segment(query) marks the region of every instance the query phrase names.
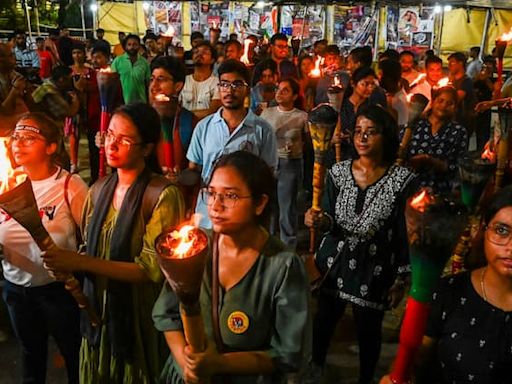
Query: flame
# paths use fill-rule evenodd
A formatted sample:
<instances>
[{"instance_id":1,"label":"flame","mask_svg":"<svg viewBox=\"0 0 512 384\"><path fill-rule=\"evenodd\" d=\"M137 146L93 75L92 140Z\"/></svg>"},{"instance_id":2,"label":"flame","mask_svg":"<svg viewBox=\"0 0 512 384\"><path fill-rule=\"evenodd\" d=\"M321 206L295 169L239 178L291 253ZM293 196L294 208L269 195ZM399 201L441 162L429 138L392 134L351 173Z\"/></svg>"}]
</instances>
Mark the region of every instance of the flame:
<instances>
[{"instance_id":1,"label":"flame","mask_svg":"<svg viewBox=\"0 0 512 384\"><path fill-rule=\"evenodd\" d=\"M104 68L100 68L99 71L101 73L112 73L112 71L110 67L108 66Z\"/></svg>"},{"instance_id":2,"label":"flame","mask_svg":"<svg viewBox=\"0 0 512 384\"><path fill-rule=\"evenodd\" d=\"M433 199L429 194L427 190L428 189L422 189L411 199L410 203L410 207L421 213L424 213L429 205L433 203Z\"/></svg>"},{"instance_id":3,"label":"flame","mask_svg":"<svg viewBox=\"0 0 512 384\"><path fill-rule=\"evenodd\" d=\"M217 29L217 25L216 21L212 21L212 29Z\"/></svg>"},{"instance_id":4,"label":"flame","mask_svg":"<svg viewBox=\"0 0 512 384\"><path fill-rule=\"evenodd\" d=\"M27 177L24 173L15 171L12 167L11 162L8 155L8 150L9 142L7 138L0 138L0 195L12 189L22 182Z\"/></svg>"},{"instance_id":5,"label":"flame","mask_svg":"<svg viewBox=\"0 0 512 384\"><path fill-rule=\"evenodd\" d=\"M410 103L414 94L412 93L410 93L406 95L407 102Z\"/></svg>"},{"instance_id":6,"label":"flame","mask_svg":"<svg viewBox=\"0 0 512 384\"><path fill-rule=\"evenodd\" d=\"M509 32L504 33L497 39L500 41L504 41L508 42L512 40L512 27Z\"/></svg>"},{"instance_id":7,"label":"flame","mask_svg":"<svg viewBox=\"0 0 512 384\"><path fill-rule=\"evenodd\" d=\"M317 78L321 77L321 65L323 64L324 60L324 58L320 56L316 59L315 64L315 68L310 71L309 76L310 77Z\"/></svg>"},{"instance_id":8,"label":"flame","mask_svg":"<svg viewBox=\"0 0 512 384\"><path fill-rule=\"evenodd\" d=\"M488 161L490 163L495 163L497 158L496 154L490 147L490 142L487 142L481 155L481 159L484 160Z\"/></svg>"},{"instance_id":9,"label":"flame","mask_svg":"<svg viewBox=\"0 0 512 384\"><path fill-rule=\"evenodd\" d=\"M166 102L170 101L170 98L164 94L159 94L154 97L155 101Z\"/></svg>"},{"instance_id":10,"label":"flame","mask_svg":"<svg viewBox=\"0 0 512 384\"><path fill-rule=\"evenodd\" d=\"M339 79L338 75L335 75L333 79L333 87L340 87L341 85L340 79Z\"/></svg>"},{"instance_id":11,"label":"flame","mask_svg":"<svg viewBox=\"0 0 512 384\"><path fill-rule=\"evenodd\" d=\"M417 84L424 78L426 77L426 75L425 73L421 73L409 84L410 88L411 88Z\"/></svg>"},{"instance_id":12,"label":"flame","mask_svg":"<svg viewBox=\"0 0 512 384\"><path fill-rule=\"evenodd\" d=\"M163 33L162 32L161 36L168 37L174 37L175 35L175 30L173 26L172 25L168 25L168 29Z\"/></svg>"},{"instance_id":13,"label":"flame","mask_svg":"<svg viewBox=\"0 0 512 384\"><path fill-rule=\"evenodd\" d=\"M445 77L441 79L437 82L437 87L440 88L444 87L450 84L451 83L448 77Z\"/></svg>"},{"instance_id":14,"label":"flame","mask_svg":"<svg viewBox=\"0 0 512 384\"><path fill-rule=\"evenodd\" d=\"M249 55L250 48L253 43L253 40L248 38L244 40L244 52L241 58L240 57L240 61L246 65L248 65L250 64Z\"/></svg>"},{"instance_id":15,"label":"flame","mask_svg":"<svg viewBox=\"0 0 512 384\"><path fill-rule=\"evenodd\" d=\"M171 240L180 240L179 244L174 248L173 255L178 258L187 258L186 254L190 251L194 243L194 237L190 236L191 232L195 227L191 225L185 225L178 231L176 230L171 233ZM172 248L171 246L168 248Z\"/></svg>"}]
</instances>

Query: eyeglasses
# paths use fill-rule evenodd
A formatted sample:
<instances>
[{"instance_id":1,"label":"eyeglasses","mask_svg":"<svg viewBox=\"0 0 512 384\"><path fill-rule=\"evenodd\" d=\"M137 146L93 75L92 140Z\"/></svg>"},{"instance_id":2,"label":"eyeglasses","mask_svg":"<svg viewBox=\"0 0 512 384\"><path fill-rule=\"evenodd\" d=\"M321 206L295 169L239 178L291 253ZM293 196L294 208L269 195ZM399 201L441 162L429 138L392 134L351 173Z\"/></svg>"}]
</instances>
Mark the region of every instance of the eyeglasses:
<instances>
[{"instance_id":1,"label":"eyeglasses","mask_svg":"<svg viewBox=\"0 0 512 384\"><path fill-rule=\"evenodd\" d=\"M30 135L26 135L12 134L10 140L11 138L11 142L16 142L20 145L25 146L29 146L33 145L35 141L39 140L43 140L44 141L46 139L39 137Z\"/></svg>"},{"instance_id":2,"label":"eyeglasses","mask_svg":"<svg viewBox=\"0 0 512 384\"><path fill-rule=\"evenodd\" d=\"M219 86L220 90L225 91L231 89L235 91L236 91L248 86L248 84L243 81L239 80L236 80L232 82L226 81L221 81L219 82Z\"/></svg>"},{"instance_id":3,"label":"eyeglasses","mask_svg":"<svg viewBox=\"0 0 512 384\"><path fill-rule=\"evenodd\" d=\"M151 83L156 82L156 83L171 82L173 81L173 79L172 77L160 76L157 77L151 76L150 81Z\"/></svg>"},{"instance_id":4,"label":"eyeglasses","mask_svg":"<svg viewBox=\"0 0 512 384\"><path fill-rule=\"evenodd\" d=\"M511 227L505 224L501 223L497 223L492 225L487 225L485 228L489 236L489 241L497 245L506 246L512 239L512 231Z\"/></svg>"},{"instance_id":5,"label":"eyeglasses","mask_svg":"<svg viewBox=\"0 0 512 384\"><path fill-rule=\"evenodd\" d=\"M217 199L218 199L221 204L224 208L230 209L235 207L236 203L241 199L251 198L251 195L244 196L240 196L237 194L232 192L222 193L218 193L205 188L201 190L201 195L204 203L209 206L213 205Z\"/></svg>"},{"instance_id":6,"label":"eyeglasses","mask_svg":"<svg viewBox=\"0 0 512 384\"><path fill-rule=\"evenodd\" d=\"M368 139L373 138L376 136L382 134L376 130L366 130L368 131L355 130L354 133L354 138L356 138L363 139L361 138Z\"/></svg>"},{"instance_id":7,"label":"eyeglasses","mask_svg":"<svg viewBox=\"0 0 512 384\"><path fill-rule=\"evenodd\" d=\"M114 143L120 146L130 149L132 146L139 145L144 144L140 142L134 142L125 137L121 136L120 137L116 136L113 132L109 131L107 131L105 138L106 143L107 142Z\"/></svg>"}]
</instances>

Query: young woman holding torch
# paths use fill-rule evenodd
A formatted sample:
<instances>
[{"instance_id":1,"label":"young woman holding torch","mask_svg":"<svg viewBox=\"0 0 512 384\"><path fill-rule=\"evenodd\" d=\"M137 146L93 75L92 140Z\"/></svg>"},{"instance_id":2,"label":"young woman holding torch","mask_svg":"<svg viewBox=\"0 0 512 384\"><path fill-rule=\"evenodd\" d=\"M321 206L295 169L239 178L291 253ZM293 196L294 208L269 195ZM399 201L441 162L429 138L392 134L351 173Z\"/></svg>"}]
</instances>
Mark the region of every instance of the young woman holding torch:
<instances>
[{"instance_id":1,"label":"young woman holding torch","mask_svg":"<svg viewBox=\"0 0 512 384\"><path fill-rule=\"evenodd\" d=\"M13 328L22 348L22 374L24 383L46 383L47 351L48 336L52 334L65 361L69 383L78 383L80 337L79 326L79 307L62 282L57 282L44 267L41 252L33 238L21 225L8 215L1 211L0 216L0 243L3 247L4 259L2 264L5 281L3 296L7 306ZM59 247L71 251L76 251L78 246L76 232L87 193L87 185L77 176L72 176L60 166L58 150L63 139L61 129L58 125L42 113L29 113L21 117L16 125L11 137L11 149L14 160L30 180L43 225Z\"/></svg>"},{"instance_id":2,"label":"young woman holding torch","mask_svg":"<svg viewBox=\"0 0 512 384\"><path fill-rule=\"evenodd\" d=\"M179 314L177 296L167 283L154 307L153 316L156 328L165 332L171 354L160 381L167 384L194 383L204 380L221 383L282 383L286 373L299 370L304 361L308 319L308 282L302 262L296 254L286 250L284 245L269 234L265 227L268 222L276 187L272 172L262 159L246 151L238 151L221 157L217 162L208 185L202 192L202 197L207 205L214 232L211 256L208 260L203 278L199 300L208 338L208 347L204 353L193 353L190 347L186 345ZM212 304L217 299L214 292L218 292L218 323L214 319ZM218 269L214 268L216 259L218 263Z\"/></svg>"},{"instance_id":3,"label":"young woman holding torch","mask_svg":"<svg viewBox=\"0 0 512 384\"><path fill-rule=\"evenodd\" d=\"M85 254L61 250L48 252L45 256L45 264L53 271L76 271L85 273L84 292L100 314L102 324L94 329L85 321L81 322L82 340L80 355L80 378L83 383L152 383L162 369L165 344L152 325L151 310L160 289L162 277L154 249L155 238L163 229L180 222L184 215L184 205L182 196L177 188L158 175L159 168L154 148L160 137L160 120L156 111L147 104L137 103L123 106L114 112L106 136L105 144L108 165L118 171L95 183L88 197L82 220L87 241Z\"/></svg>"},{"instance_id":4,"label":"young woman holding torch","mask_svg":"<svg viewBox=\"0 0 512 384\"><path fill-rule=\"evenodd\" d=\"M398 147L396 135L397 125L392 116L381 107L371 106L361 110L357 115L352 138L357 155L356 159L339 162L331 168L326 178L326 186L323 198L323 211L318 212L310 209L305 213L305 223L309 228L314 226L326 233L314 258L318 267L324 274L318 293L318 303L313 325L313 354L309 382L319 383L330 342L339 319L343 316L347 304L351 303L356 323L360 354L360 368L359 383L372 383L381 345L381 328L385 309L396 307L403 296L406 280L410 271L404 211L404 203L414 176L407 168L393 165Z\"/></svg>"}]
</instances>

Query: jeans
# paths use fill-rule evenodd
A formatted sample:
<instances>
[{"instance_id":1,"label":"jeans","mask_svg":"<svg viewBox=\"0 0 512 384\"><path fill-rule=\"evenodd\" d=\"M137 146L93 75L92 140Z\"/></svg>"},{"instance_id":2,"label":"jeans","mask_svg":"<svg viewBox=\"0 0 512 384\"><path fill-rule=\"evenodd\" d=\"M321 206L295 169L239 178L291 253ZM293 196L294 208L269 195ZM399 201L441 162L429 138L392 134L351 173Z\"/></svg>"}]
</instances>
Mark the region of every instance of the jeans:
<instances>
[{"instance_id":1,"label":"jeans","mask_svg":"<svg viewBox=\"0 0 512 384\"><path fill-rule=\"evenodd\" d=\"M277 174L277 193L279 209L279 218L280 238L282 242L290 248L295 249L297 245L298 219L297 198L299 189L302 185L303 175L303 159L289 159L279 158Z\"/></svg>"},{"instance_id":2,"label":"jeans","mask_svg":"<svg viewBox=\"0 0 512 384\"><path fill-rule=\"evenodd\" d=\"M52 335L65 361L69 383L78 383L79 363L79 352L81 340L79 325L79 309L74 299L65 289L63 283L53 283L38 287L23 287L6 281L3 291L3 298L7 306L13 329L21 345L22 355L22 383L28 383L41 384L46 382L48 336Z\"/></svg>"},{"instance_id":3,"label":"jeans","mask_svg":"<svg viewBox=\"0 0 512 384\"><path fill-rule=\"evenodd\" d=\"M384 313L385 312L352 304L353 315L356 328L359 347L360 372L359 379L359 384L373 383L373 379L376 367L380 354L382 334L382 324ZM318 297L318 308L313 320L313 354L312 359L314 363L320 366L324 365L329 345L339 319L343 316L346 306L348 302L335 297L320 294Z\"/></svg>"}]
</instances>

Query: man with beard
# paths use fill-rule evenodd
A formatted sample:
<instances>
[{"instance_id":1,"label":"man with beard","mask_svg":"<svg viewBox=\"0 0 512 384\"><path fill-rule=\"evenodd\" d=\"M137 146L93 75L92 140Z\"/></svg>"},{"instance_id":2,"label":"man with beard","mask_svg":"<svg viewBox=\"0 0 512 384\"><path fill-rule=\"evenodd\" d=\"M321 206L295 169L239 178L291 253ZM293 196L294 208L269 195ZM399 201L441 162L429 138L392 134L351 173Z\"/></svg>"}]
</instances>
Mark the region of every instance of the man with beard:
<instances>
[{"instance_id":1,"label":"man with beard","mask_svg":"<svg viewBox=\"0 0 512 384\"><path fill-rule=\"evenodd\" d=\"M260 156L272 169L277 167L277 144L275 134L270 124L244 107L244 101L249 92L250 72L244 64L232 59L224 62L219 68L219 85L222 107L215 113L201 120L195 128L187 154L190 169L201 173L201 178L204 184L209 180L214 163L221 155L241 150L246 150ZM208 217L206 204L199 197L196 207L196 212L201 214L201 220L200 225L206 228L212 227Z\"/></svg>"},{"instance_id":2,"label":"man with beard","mask_svg":"<svg viewBox=\"0 0 512 384\"><path fill-rule=\"evenodd\" d=\"M184 86L180 96L180 100L184 108L192 111L197 118L200 119L215 112L221 106L218 84L219 82L218 77L213 75L213 66L217 58L216 50L207 42L203 41L197 45L193 52L194 72L186 77Z\"/></svg>"},{"instance_id":3,"label":"man with beard","mask_svg":"<svg viewBox=\"0 0 512 384\"><path fill-rule=\"evenodd\" d=\"M289 55L288 37L282 33L275 33L270 40L271 54L271 59L277 64L278 81L280 81L290 77L297 78L297 70L293 62L288 59ZM261 77L263 69L263 62L259 62L254 68L253 77L253 85L259 81Z\"/></svg>"},{"instance_id":4,"label":"man with beard","mask_svg":"<svg viewBox=\"0 0 512 384\"><path fill-rule=\"evenodd\" d=\"M40 63L39 56L36 51L27 46L27 42L25 33L20 30L16 32L16 44L14 48L14 52L16 59L16 65L18 72L22 73L25 77L31 81L35 82L39 82L39 75Z\"/></svg>"},{"instance_id":5,"label":"man with beard","mask_svg":"<svg viewBox=\"0 0 512 384\"><path fill-rule=\"evenodd\" d=\"M112 63L111 68L113 72L119 72L121 84L123 91L123 97L126 104L137 102L147 103L147 91L151 74L149 64L143 57L139 55L140 41L139 36L132 34L128 34L123 43L124 45L125 53L115 58Z\"/></svg>"}]
</instances>

